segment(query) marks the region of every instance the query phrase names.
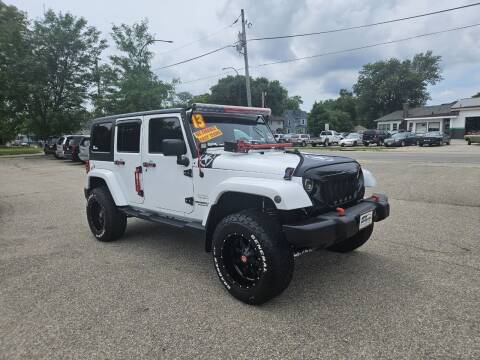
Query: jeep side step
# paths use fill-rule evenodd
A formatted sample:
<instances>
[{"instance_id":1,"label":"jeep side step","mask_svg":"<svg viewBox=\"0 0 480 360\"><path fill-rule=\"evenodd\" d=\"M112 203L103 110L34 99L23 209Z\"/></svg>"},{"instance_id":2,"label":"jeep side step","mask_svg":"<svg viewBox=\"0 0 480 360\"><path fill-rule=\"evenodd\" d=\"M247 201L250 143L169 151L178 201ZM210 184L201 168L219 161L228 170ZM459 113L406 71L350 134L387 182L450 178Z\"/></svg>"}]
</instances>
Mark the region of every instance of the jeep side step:
<instances>
[{"instance_id":1,"label":"jeep side step","mask_svg":"<svg viewBox=\"0 0 480 360\"><path fill-rule=\"evenodd\" d=\"M203 227L200 221L196 221L186 220L175 218L146 210L141 209L137 209L129 206L123 207L118 207L119 211L123 212L125 214L130 217L137 217L146 220L178 228L182 228L191 229L199 231L205 231L205 227Z\"/></svg>"}]
</instances>

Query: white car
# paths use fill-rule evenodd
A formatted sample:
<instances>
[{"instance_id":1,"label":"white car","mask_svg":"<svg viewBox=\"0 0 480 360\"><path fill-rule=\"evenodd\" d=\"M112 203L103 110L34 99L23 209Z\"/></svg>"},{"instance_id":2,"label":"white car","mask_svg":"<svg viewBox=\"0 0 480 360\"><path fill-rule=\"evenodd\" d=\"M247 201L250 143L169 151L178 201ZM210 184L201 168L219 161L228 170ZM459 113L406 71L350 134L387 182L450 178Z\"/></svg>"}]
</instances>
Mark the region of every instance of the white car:
<instances>
[{"instance_id":1,"label":"white car","mask_svg":"<svg viewBox=\"0 0 480 360\"><path fill-rule=\"evenodd\" d=\"M176 227L197 230L198 240L205 242L205 250L212 253L212 262L220 281L228 292L239 300L251 304L261 304L280 294L291 281L296 256L321 248L343 253L350 252L364 244L372 234L374 223L389 217L389 204L386 195L376 194L365 198L365 188L375 184L374 177L355 160L343 157L303 153L286 149L290 144L277 143L267 124L271 111L265 108L239 107L195 103L188 109L167 109L126 114L97 119L92 125L90 151L85 188L87 222L93 235L99 241L111 242L124 235L128 217L135 217ZM178 262L185 261L179 253Z\"/></svg>"},{"instance_id":2,"label":"white car","mask_svg":"<svg viewBox=\"0 0 480 360\"><path fill-rule=\"evenodd\" d=\"M89 160L89 152L90 142L90 138L89 136L85 136L81 141L79 145L79 156L78 154L79 159L83 162L85 162Z\"/></svg>"},{"instance_id":3,"label":"white car","mask_svg":"<svg viewBox=\"0 0 480 360\"><path fill-rule=\"evenodd\" d=\"M360 134L356 133L350 133L344 138L340 140L339 141L339 145L343 147L348 146L356 146L362 143L362 139Z\"/></svg>"},{"instance_id":4,"label":"white car","mask_svg":"<svg viewBox=\"0 0 480 360\"><path fill-rule=\"evenodd\" d=\"M64 159L65 157L65 151L68 144L71 139L72 139L73 135L62 135L57 141L56 145L56 149L54 155L57 159Z\"/></svg>"}]
</instances>

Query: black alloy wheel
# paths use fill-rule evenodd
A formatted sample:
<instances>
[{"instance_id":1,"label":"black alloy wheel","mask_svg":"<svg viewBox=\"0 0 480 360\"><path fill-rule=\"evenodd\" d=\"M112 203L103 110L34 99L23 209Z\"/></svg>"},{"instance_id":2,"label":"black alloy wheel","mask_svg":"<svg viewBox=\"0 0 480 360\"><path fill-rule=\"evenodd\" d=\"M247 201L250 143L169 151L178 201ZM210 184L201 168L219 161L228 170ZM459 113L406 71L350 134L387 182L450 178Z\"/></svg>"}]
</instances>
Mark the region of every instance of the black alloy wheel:
<instances>
[{"instance_id":1,"label":"black alloy wheel","mask_svg":"<svg viewBox=\"0 0 480 360\"><path fill-rule=\"evenodd\" d=\"M90 214L91 224L94 229L96 234L100 234L104 232L105 230L105 210L101 204L95 199L93 199L90 204Z\"/></svg>"},{"instance_id":2,"label":"black alloy wheel","mask_svg":"<svg viewBox=\"0 0 480 360\"><path fill-rule=\"evenodd\" d=\"M254 242L250 239L246 238L244 234L229 234L225 237L221 251L223 262L230 278L241 288L247 289L256 285L258 281L263 273L263 264L260 253Z\"/></svg>"}]
</instances>

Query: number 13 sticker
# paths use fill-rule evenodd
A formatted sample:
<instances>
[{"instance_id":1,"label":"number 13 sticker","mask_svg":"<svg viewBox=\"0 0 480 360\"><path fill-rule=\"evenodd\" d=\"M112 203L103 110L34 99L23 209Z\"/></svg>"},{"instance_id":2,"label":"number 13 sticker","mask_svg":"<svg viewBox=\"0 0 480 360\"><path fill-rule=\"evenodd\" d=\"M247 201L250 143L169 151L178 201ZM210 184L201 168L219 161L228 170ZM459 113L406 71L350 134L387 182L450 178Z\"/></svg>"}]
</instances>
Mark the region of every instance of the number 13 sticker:
<instances>
[{"instance_id":1,"label":"number 13 sticker","mask_svg":"<svg viewBox=\"0 0 480 360\"><path fill-rule=\"evenodd\" d=\"M194 127L198 129L202 129L206 127L206 125L203 116L200 114L193 114L192 117L192 123Z\"/></svg>"}]
</instances>

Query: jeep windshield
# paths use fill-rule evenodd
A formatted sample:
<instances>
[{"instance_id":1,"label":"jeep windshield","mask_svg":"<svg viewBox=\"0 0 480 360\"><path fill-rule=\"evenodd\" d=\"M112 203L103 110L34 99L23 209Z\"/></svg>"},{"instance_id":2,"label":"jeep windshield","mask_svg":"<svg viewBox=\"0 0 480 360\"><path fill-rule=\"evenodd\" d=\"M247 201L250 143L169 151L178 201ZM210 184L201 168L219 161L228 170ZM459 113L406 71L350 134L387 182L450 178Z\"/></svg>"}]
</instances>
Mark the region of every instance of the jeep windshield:
<instances>
[{"instance_id":1,"label":"jeep windshield","mask_svg":"<svg viewBox=\"0 0 480 360\"><path fill-rule=\"evenodd\" d=\"M193 123L190 124L193 134L204 129L217 127L221 132L221 135L214 137L206 143L209 147L224 146L225 142L236 142L240 140L252 144L275 144L277 143L270 129L265 122L262 116L239 116L227 115L223 116L203 114L202 113L204 121L203 128L196 128Z\"/></svg>"}]
</instances>

